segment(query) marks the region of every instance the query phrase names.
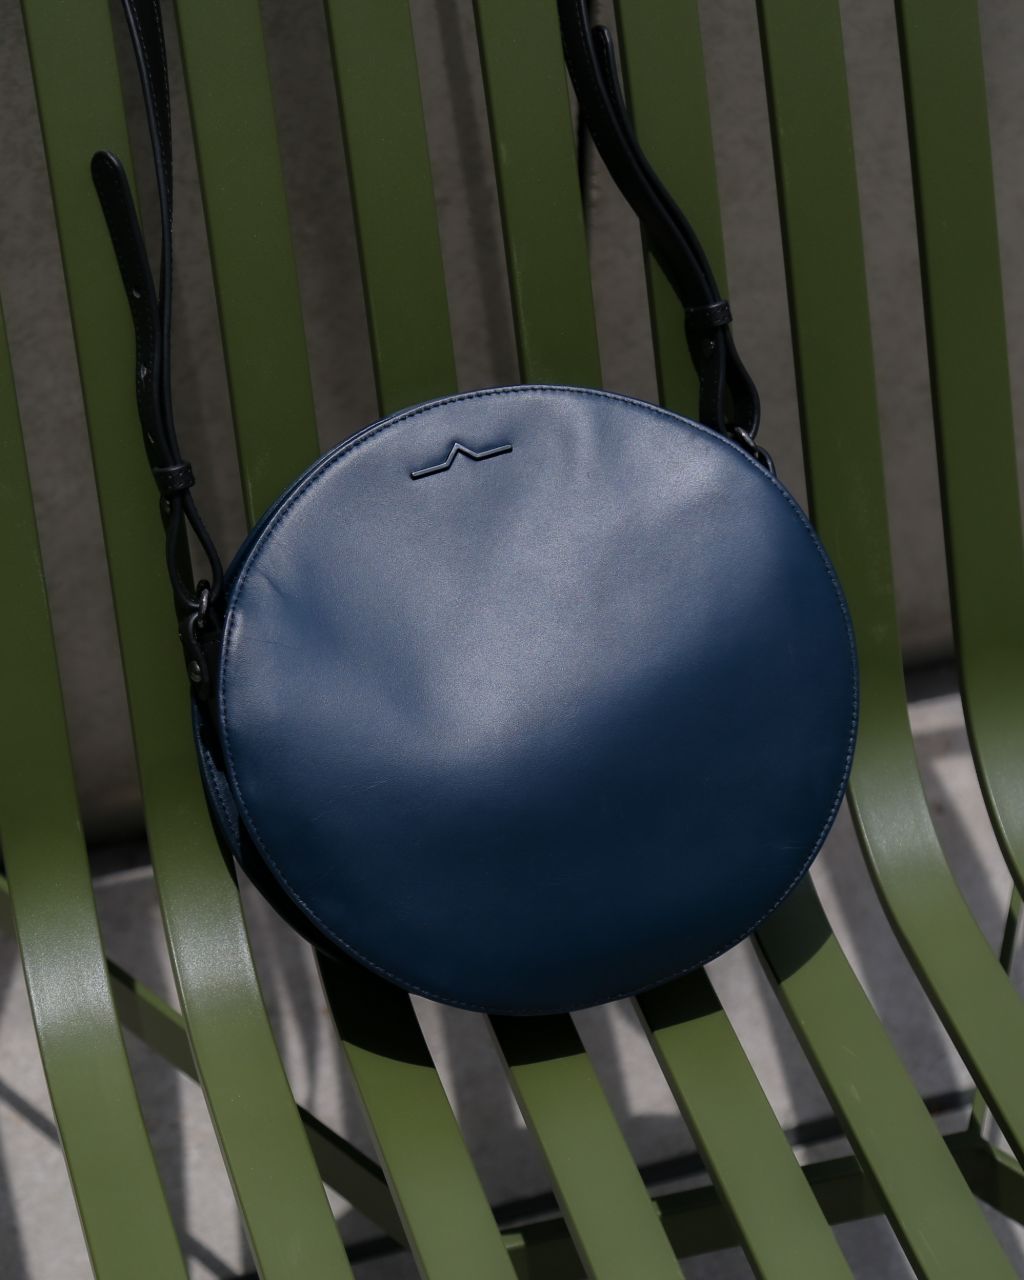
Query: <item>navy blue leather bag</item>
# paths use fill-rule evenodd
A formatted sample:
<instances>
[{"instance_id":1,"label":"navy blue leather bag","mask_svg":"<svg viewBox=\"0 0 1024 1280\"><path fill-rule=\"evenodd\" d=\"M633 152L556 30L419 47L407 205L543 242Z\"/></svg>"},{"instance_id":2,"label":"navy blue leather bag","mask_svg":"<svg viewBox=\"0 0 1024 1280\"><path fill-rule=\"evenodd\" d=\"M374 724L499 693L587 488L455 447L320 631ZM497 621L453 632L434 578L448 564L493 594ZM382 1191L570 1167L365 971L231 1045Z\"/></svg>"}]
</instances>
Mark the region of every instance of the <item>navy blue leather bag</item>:
<instances>
[{"instance_id":1,"label":"navy blue leather bag","mask_svg":"<svg viewBox=\"0 0 1024 1280\"><path fill-rule=\"evenodd\" d=\"M313 464L264 514L224 573L197 513L172 424L169 371L171 162L166 73L157 0L124 0L145 90L164 228L159 287L153 281L124 169L109 152L95 155L92 167L136 324L138 407L167 533L169 565L191 689L197 751L219 838L275 907L319 949L346 953L405 988L454 1005L513 1014L570 1010L634 993L705 963L747 935L790 893L823 843L846 789L859 706L854 641L840 584L806 517L756 443L758 397L733 347L728 312L694 233L644 160L625 118L608 35L585 24L581 0L558 0L566 55L585 122L686 307L689 345L701 380L701 424L637 400L582 387L520 386L480 390L408 408L366 428ZM210 577L193 585L183 553L190 525L211 563Z\"/></svg>"}]
</instances>

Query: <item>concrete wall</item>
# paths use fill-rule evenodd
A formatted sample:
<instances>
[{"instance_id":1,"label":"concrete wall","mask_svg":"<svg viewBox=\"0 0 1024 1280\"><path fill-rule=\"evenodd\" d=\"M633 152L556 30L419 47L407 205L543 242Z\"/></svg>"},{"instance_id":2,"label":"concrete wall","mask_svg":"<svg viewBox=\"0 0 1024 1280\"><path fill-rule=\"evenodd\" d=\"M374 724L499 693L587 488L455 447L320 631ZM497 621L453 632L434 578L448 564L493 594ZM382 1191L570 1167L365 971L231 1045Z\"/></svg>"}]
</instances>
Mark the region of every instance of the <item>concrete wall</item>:
<instances>
[{"instance_id":1,"label":"concrete wall","mask_svg":"<svg viewBox=\"0 0 1024 1280\"><path fill-rule=\"evenodd\" d=\"M98 842L131 834L139 825L138 797L71 339L18 8L9 0L0 5L0 279L25 422L87 829ZM947 657L951 649L907 148L891 0L846 0L844 11L902 627L908 660L917 663ZM326 447L376 415L339 128L318 0L264 0L266 22L322 441ZM790 486L802 493L794 388L777 213L753 0L706 0L702 8L727 237L731 294L742 352L760 386L765 406L764 436ZM466 387L517 378L470 0L413 0L461 380ZM195 175L178 91L179 259L176 351L179 416L186 449L202 479L199 496L226 550L242 536L242 516L231 449L229 411ZM1024 251L1021 234L1024 178L1020 141L1024 110L1024 10L1006 0L981 0L1015 400L1024 398ZM593 252L606 385L638 395L653 395L636 226L621 200L598 175L594 181ZM127 94L137 122L138 97L129 78Z\"/></svg>"}]
</instances>

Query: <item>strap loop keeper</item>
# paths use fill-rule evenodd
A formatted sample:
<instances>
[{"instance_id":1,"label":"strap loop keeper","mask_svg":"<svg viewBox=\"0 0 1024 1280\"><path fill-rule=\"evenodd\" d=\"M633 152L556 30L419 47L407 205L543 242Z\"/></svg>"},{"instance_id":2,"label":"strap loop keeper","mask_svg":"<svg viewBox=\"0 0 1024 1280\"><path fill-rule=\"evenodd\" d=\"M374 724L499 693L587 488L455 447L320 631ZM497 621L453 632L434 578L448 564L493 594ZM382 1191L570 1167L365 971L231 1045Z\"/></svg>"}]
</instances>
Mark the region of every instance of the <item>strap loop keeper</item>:
<instances>
[{"instance_id":1,"label":"strap loop keeper","mask_svg":"<svg viewBox=\"0 0 1024 1280\"><path fill-rule=\"evenodd\" d=\"M152 472L161 493L164 497L168 497L185 492L194 485L194 476L190 463L185 460L169 466L152 468Z\"/></svg>"},{"instance_id":2,"label":"strap loop keeper","mask_svg":"<svg viewBox=\"0 0 1024 1280\"><path fill-rule=\"evenodd\" d=\"M723 298L707 305L686 307L685 312L687 329L692 333L702 335L727 326L733 321L729 302Z\"/></svg>"}]
</instances>

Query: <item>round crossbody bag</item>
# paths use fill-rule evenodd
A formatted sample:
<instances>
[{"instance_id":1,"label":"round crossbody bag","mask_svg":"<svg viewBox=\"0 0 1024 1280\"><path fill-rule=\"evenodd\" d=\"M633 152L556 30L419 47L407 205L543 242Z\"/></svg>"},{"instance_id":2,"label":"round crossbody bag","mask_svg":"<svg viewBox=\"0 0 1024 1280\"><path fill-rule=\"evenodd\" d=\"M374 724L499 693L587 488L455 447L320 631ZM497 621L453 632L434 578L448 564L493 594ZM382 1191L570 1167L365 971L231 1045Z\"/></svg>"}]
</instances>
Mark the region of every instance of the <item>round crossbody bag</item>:
<instances>
[{"instance_id":1,"label":"round crossbody bag","mask_svg":"<svg viewBox=\"0 0 1024 1280\"><path fill-rule=\"evenodd\" d=\"M115 156L100 151L91 165L136 326L138 409L165 525L171 579L192 698L196 749L218 838L279 912L320 950L346 953L405 989L462 1007L512 1014L572 1010L641 991L707 962L749 934L794 888L823 844L844 794L855 740L858 704L855 641L838 579L808 520L757 443L758 397L733 345L729 312L693 230L647 163L627 122L608 33L587 25L582 0L557 0L566 56L583 119L686 309L688 345L700 379L700 423L639 400L584 387L525 385L477 390L417 405L373 423L318 460L266 511L224 572L192 499L192 470L178 452L170 399L171 161L167 77L157 0L123 0L143 83L163 229L159 284L153 279L125 171ZM209 577L196 583L183 567L189 526L211 564Z\"/></svg>"}]
</instances>

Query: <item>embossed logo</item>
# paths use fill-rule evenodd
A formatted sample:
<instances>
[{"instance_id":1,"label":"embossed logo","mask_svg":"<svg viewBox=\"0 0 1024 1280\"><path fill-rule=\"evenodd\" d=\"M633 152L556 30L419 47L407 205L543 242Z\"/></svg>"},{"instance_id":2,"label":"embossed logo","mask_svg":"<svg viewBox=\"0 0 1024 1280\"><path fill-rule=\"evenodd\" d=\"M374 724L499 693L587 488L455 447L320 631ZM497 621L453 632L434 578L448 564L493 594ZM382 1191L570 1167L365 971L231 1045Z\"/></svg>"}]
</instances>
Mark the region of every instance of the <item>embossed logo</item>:
<instances>
[{"instance_id":1,"label":"embossed logo","mask_svg":"<svg viewBox=\"0 0 1024 1280\"><path fill-rule=\"evenodd\" d=\"M513 447L511 443L502 444L489 449L478 452L471 449L459 442L455 442L446 458L442 462L411 472L411 479L423 478L446 471L451 467L456 457L460 454L473 461L482 461L511 452Z\"/></svg>"}]
</instances>

